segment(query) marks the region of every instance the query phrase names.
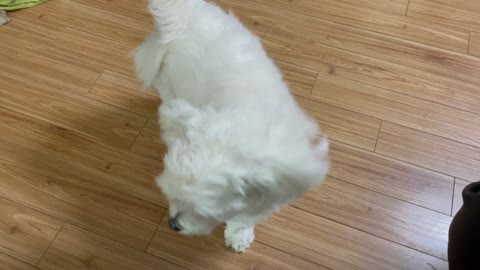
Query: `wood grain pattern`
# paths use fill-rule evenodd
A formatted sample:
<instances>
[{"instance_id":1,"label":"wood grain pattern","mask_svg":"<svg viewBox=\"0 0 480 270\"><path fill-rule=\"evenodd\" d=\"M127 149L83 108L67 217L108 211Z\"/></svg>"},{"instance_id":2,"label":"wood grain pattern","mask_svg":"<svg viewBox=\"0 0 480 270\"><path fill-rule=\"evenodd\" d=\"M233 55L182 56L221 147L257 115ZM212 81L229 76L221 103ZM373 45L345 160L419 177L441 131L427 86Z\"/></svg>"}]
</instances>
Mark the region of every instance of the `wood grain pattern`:
<instances>
[{"instance_id":1,"label":"wood grain pattern","mask_svg":"<svg viewBox=\"0 0 480 270\"><path fill-rule=\"evenodd\" d=\"M289 254L259 243L255 243L250 247L246 253L240 255L233 253L225 247L223 237L223 230L219 228L214 231L213 235L205 237L188 237L177 235L168 228L167 217L164 218L147 252L186 267L193 270L221 270L226 269L233 270L254 269L291 270L295 269L316 270L324 270L329 269L322 266L296 257Z\"/></svg>"},{"instance_id":2,"label":"wood grain pattern","mask_svg":"<svg viewBox=\"0 0 480 270\"><path fill-rule=\"evenodd\" d=\"M93 33L98 37L109 39L123 45L133 48L142 42L144 38L153 28L150 20L147 21L134 18L129 14L122 15L115 12L115 10L120 9L113 0L108 6L110 10L106 8L98 8L84 3L84 1L68 1L66 4L67 9L64 14L69 14L69 16L65 18L66 23L69 27L80 31L83 33ZM105 1L96 1L100 3Z\"/></svg>"},{"instance_id":3,"label":"wood grain pattern","mask_svg":"<svg viewBox=\"0 0 480 270\"><path fill-rule=\"evenodd\" d=\"M106 236L136 248L145 249L153 233L160 218L164 214L164 209L128 195L117 192L102 186L85 180L80 177L59 172L54 169L39 168L33 164L16 163L5 158L2 153L1 160L0 177L7 180L0 183L0 191L3 197L22 204L50 215L75 224Z\"/></svg>"},{"instance_id":4,"label":"wood grain pattern","mask_svg":"<svg viewBox=\"0 0 480 270\"><path fill-rule=\"evenodd\" d=\"M123 245L119 243L98 235L69 224L66 224L61 231L38 266L44 270L59 270L70 269L74 270L85 269L98 269L133 270L143 269L147 270L166 269L179 270L184 268Z\"/></svg>"},{"instance_id":5,"label":"wood grain pattern","mask_svg":"<svg viewBox=\"0 0 480 270\"><path fill-rule=\"evenodd\" d=\"M447 259L448 230L452 218L447 215L437 213L409 203L332 178L328 178L325 183L320 189L307 193L305 197L292 205L308 212L368 233L423 252L440 258Z\"/></svg>"},{"instance_id":6,"label":"wood grain pattern","mask_svg":"<svg viewBox=\"0 0 480 270\"><path fill-rule=\"evenodd\" d=\"M280 69L282 73L284 78L288 83L290 87L291 92L296 95L308 98L310 95L312 90L318 73L314 70L306 68L299 67L295 65L283 62L277 61L276 64Z\"/></svg>"},{"instance_id":7,"label":"wood grain pattern","mask_svg":"<svg viewBox=\"0 0 480 270\"><path fill-rule=\"evenodd\" d=\"M322 130L329 138L348 144L372 151L374 150L381 121L380 120L347 110L324 103L306 99L296 98L300 106L311 116L318 122Z\"/></svg>"},{"instance_id":8,"label":"wood grain pattern","mask_svg":"<svg viewBox=\"0 0 480 270\"><path fill-rule=\"evenodd\" d=\"M125 148L129 148L145 123L146 118L136 114L125 111L113 106L108 106L104 103L56 89L46 85L23 79L19 77L13 78L0 75L2 82L0 86L0 103L2 107L28 115L59 126L99 140L106 144ZM92 123L96 123L94 119L103 119L100 126L92 125ZM81 113L83 117L76 117Z\"/></svg>"},{"instance_id":9,"label":"wood grain pattern","mask_svg":"<svg viewBox=\"0 0 480 270\"><path fill-rule=\"evenodd\" d=\"M31 9L26 9L21 12L12 12L8 14L17 23L4 26L0 32L0 54L2 58L2 65L0 65L0 70L2 74L14 74L69 91L76 93L85 93L94 83L100 74L97 71L80 67L73 63L70 64L45 55L47 50L64 31L67 26L66 19L69 15L68 9L69 5L68 0L59 0L57 1L50 1Z\"/></svg>"},{"instance_id":10,"label":"wood grain pattern","mask_svg":"<svg viewBox=\"0 0 480 270\"><path fill-rule=\"evenodd\" d=\"M218 228L211 237L181 237L169 230L164 215L168 204L153 180L163 170L162 157L167 149L160 139L157 118L158 95L152 90L142 91L134 73L130 53L153 28L152 20L147 7L148 1L112 0L57 0L9 14L13 22L0 28L0 239L0 270L109 269L369 269L446 269L446 233L451 217L461 205L461 189L470 181L480 180L480 120L480 76L479 4L473 0L213 0L222 7L231 11L261 39L267 51L282 72L300 106L317 121L331 140L331 170L325 186L310 192L257 227L256 241L244 255L235 254L224 247L222 229Z\"/></svg>"},{"instance_id":11,"label":"wood grain pattern","mask_svg":"<svg viewBox=\"0 0 480 270\"><path fill-rule=\"evenodd\" d=\"M8 16L16 20L16 19L20 20L24 22L29 22L37 25L33 27L40 27L43 29L48 29L57 30L63 29L67 25L64 20L67 15L67 11L69 0L59 0L55 1L49 1L36 6L35 9L22 9L21 12L10 12Z\"/></svg>"},{"instance_id":12,"label":"wood grain pattern","mask_svg":"<svg viewBox=\"0 0 480 270\"><path fill-rule=\"evenodd\" d=\"M395 13L399 14L404 15L406 10L408 1L402 0L384 0L386 1L378 0L369 1L367 0L362 0L358 1L352 0L341 0L343 1L338 1L340 5L348 6L357 11L367 12L376 10L381 11L384 13ZM311 7L337 7L334 5L332 5L331 1L327 0L321 0L317 1L311 1ZM280 0L274 0L275 5L286 4L293 6L295 6L297 1L285 1L281 2ZM305 11L306 7L302 7L300 10ZM254 1L262 2L258 0Z\"/></svg>"},{"instance_id":13,"label":"wood grain pattern","mask_svg":"<svg viewBox=\"0 0 480 270\"><path fill-rule=\"evenodd\" d=\"M480 9L480 5L477 1L461 0L452 1L444 0L411 0L407 15L410 17L422 18L428 20L433 24L434 23L448 25L452 25L463 28L473 30L477 30L480 26L480 16L478 12Z\"/></svg>"},{"instance_id":14,"label":"wood grain pattern","mask_svg":"<svg viewBox=\"0 0 480 270\"><path fill-rule=\"evenodd\" d=\"M358 53L379 59L384 59L402 65L440 75L445 77L468 81L474 83L479 83L480 79L473 76L480 71L480 60L465 55L442 50L437 48L403 40L363 30L357 28L338 25L328 25L328 23L322 23L321 25L327 25L325 30L322 29L317 32L310 33L308 39L312 41ZM454 73L448 71L452 69L459 71ZM300 32L299 29L294 29Z\"/></svg>"},{"instance_id":15,"label":"wood grain pattern","mask_svg":"<svg viewBox=\"0 0 480 270\"><path fill-rule=\"evenodd\" d=\"M38 270L38 268L20 261L8 256L1 253L0 254L0 270Z\"/></svg>"},{"instance_id":16,"label":"wood grain pattern","mask_svg":"<svg viewBox=\"0 0 480 270\"><path fill-rule=\"evenodd\" d=\"M255 21L252 21L249 15L243 12L238 12L238 10L233 10L231 4L227 3L222 0L214 0L216 1L211 1L225 10L229 12L232 12L241 22L241 23L260 38L262 38L265 34L267 30L264 26Z\"/></svg>"},{"instance_id":17,"label":"wood grain pattern","mask_svg":"<svg viewBox=\"0 0 480 270\"><path fill-rule=\"evenodd\" d=\"M69 2L75 2L84 5L96 8L103 11L107 11L109 15L112 13L117 15L121 15L125 17L133 18L139 20L147 22L152 22L152 19L150 15L147 11L148 0L137 0L135 3L135 7L132 7L131 0L72 0Z\"/></svg>"},{"instance_id":18,"label":"wood grain pattern","mask_svg":"<svg viewBox=\"0 0 480 270\"><path fill-rule=\"evenodd\" d=\"M268 243L282 250L300 257L333 269L366 269L370 270L381 269L448 269L446 261L433 257L373 236L315 215L299 210L291 208L286 208L263 224L257 227L257 234L256 239L261 243Z\"/></svg>"},{"instance_id":19,"label":"wood grain pattern","mask_svg":"<svg viewBox=\"0 0 480 270\"><path fill-rule=\"evenodd\" d=\"M76 66L72 64L61 62L38 53L29 51L16 52L12 53L7 50L5 51L0 50L0 56L2 59L2 65L0 65L0 73L7 76L21 76L28 79L54 87L75 93L84 93L88 91L100 74L98 71L91 70Z\"/></svg>"},{"instance_id":20,"label":"wood grain pattern","mask_svg":"<svg viewBox=\"0 0 480 270\"><path fill-rule=\"evenodd\" d=\"M341 107L350 110L412 128L475 146L480 146L480 118L475 114L467 112L459 111L453 108L426 101L416 99L412 97L354 81L330 75L319 75L316 85L312 93L312 98L332 105Z\"/></svg>"},{"instance_id":21,"label":"wood grain pattern","mask_svg":"<svg viewBox=\"0 0 480 270\"><path fill-rule=\"evenodd\" d=\"M35 265L40 259L63 224L62 221L41 213L19 204L0 198L0 253L3 253L27 263Z\"/></svg>"},{"instance_id":22,"label":"wood grain pattern","mask_svg":"<svg viewBox=\"0 0 480 270\"><path fill-rule=\"evenodd\" d=\"M157 224L164 213L164 209L124 194L119 193L77 177L46 169L36 168L32 165L20 164L8 161L1 157L0 177L4 180L0 183L0 196L85 228L139 249L145 249L155 230Z\"/></svg>"},{"instance_id":23,"label":"wood grain pattern","mask_svg":"<svg viewBox=\"0 0 480 270\"><path fill-rule=\"evenodd\" d=\"M454 179L450 177L414 166L367 151L333 142L332 141L330 150L332 163L329 173L331 176L356 185L396 198L440 212L446 214L450 213Z\"/></svg>"},{"instance_id":24,"label":"wood grain pattern","mask_svg":"<svg viewBox=\"0 0 480 270\"><path fill-rule=\"evenodd\" d=\"M308 41L302 38L273 33L268 33L263 40L264 45L271 57L277 60L292 63L313 69L325 74L332 74L384 88L411 96L436 102L469 111L479 113L480 109L477 105L480 101L480 95L475 84L453 79L416 69L369 57L332 47Z\"/></svg>"},{"instance_id":25,"label":"wood grain pattern","mask_svg":"<svg viewBox=\"0 0 480 270\"><path fill-rule=\"evenodd\" d=\"M469 53L470 55L480 57L480 33L471 32L470 35L469 49Z\"/></svg>"},{"instance_id":26,"label":"wood grain pattern","mask_svg":"<svg viewBox=\"0 0 480 270\"><path fill-rule=\"evenodd\" d=\"M16 17L25 27L13 26L11 31L23 38L18 38L22 44L27 43L23 37L32 37L28 43L30 50L20 50L16 40L11 38L11 33L3 33L4 38L16 44L7 43L0 45L1 51L6 54L10 51L15 52L16 57L4 57L5 65L1 65L7 70L15 71L23 75L51 85L72 91L85 93L93 84L105 67L126 73L131 72L131 63L128 54L138 42L139 44L150 28L150 23L137 20L99 10L67 0L59 0L41 5L37 8L27 10ZM25 67L32 68L31 72L25 71ZM36 19L35 23L31 23L32 17ZM59 73L64 80L59 81ZM23 23L22 19L28 21ZM21 31L16 30L21 27Z\"/></svg>"},{"instance_id":27,"label":"wood grain pattern","mask_svg":"<svg viewBox=\"0 0 480 270\"><path fill-rule=\"evenodd\" d=\"M165 201L154 183L154 178L162 169L162 163L146 158L133 152L120 149L112 149L73 131L5 110L0 108L1 126L4 135L0 139L1 154L13 162L55 170L62 174L74 175L117 191L160 205L165 205Z\"/></svg>"},{"instance_id":28,"label":"wood grain pattern","mask_svg":"<svg viewBox=\"0 0 480 270\"><path fill-rule=\"evenodd\" d=\"M143 155L156 160L161 160L167 150L167 146L161 140L159 127L158 120L149 120L137 138L131 149L132 151Z\"/></svg>"},{"instance_id":29,"label":"wood grain pattern","mask_svg":"<svg viewBox=\"0 0 480 270\"><path fill-rule=\"evenodd\" d=\"M403 15L406 11L408 4L408 0L362 0L358 1L352 0L342 0L341 3L351 6L355 6L360 7L364 10L378 10L384 12L399 14ZM330 1L325 1L324 4L330 4Z\"/></svg>"},{"instance_id":30,"label":"wood grain pattern","mask_svg":"<svg viewBox=\"0 0 480 270\"><path fill-rule=\"evenodd\" d=\"M13 20L17 20L15 24L10 24L2 26L0 33L2 52L7 49L14 51L36 51L39 45L40 46L52 44L57 36L62 32L66 25L62 16L64 15L67 6L64 1L60 0L61 1L50 1L38 6L34 9L26 9L21 12L11 12L7 15Z\"/></svg>"},{"instance_id":31,"label":"wood grain pattern","mask_svg":"<svg viewBox=\"0 0 480 270\"><path fill-rule=\"evenodd\" d=\"M383 12L365 8L358 4L352 5L343 1L327 0L317 1L305 0L285 1L281 0L257 1L225 0L221 0L222 6L231 9L249 25L253 25L255 29L270 30L277 32L292 33L315 40L325 34L324 29L329 26L341 27L339 24L396 37L458 52L465 53L468 46L468 31L452 27L445 26L439 27L435 24L412 18L401 15L387 14ZM351 32L345 29L352 29L343 27L342 29Z\"/></svg>"},{"instance_id":32,"label":"wood grain pattern","mask_svg":"<svg viewBox=\"0 0 480 270\"><path fill-rule=\"evenodd\" d=\"M130 111L149 117L156 117L157 113L157 108L160 102L157 93L152 90L143 90L141 85L135 77L122 75L113 71L105 70L88 93L87 96L93 99Z\"/></svg>"},{"instance_id":33,"label":"wood grain pattern","mask_svg":"<svg viewBox=\"0 0 480 270\"><path fill-rule=\"evenodd\" d=\"M86 69L94 71L101 72L106 69L128 75L133 74L133 64L129 54L134 48L132 45L120 43L109 38L105 38L91 33L78 30L69 26L57 38L54 44L42 51L42 54L49 58L59 62L77 66Z\"/></svg>"},{"instance_id":34,"label":"wood grain pattern","mask_svg":"<svg viewBox=\"0 0 480 270\"><path fill-rule=\"evenodd\" d=\"M382 126L377 146L376 152L433 170L449 175L471 181L480 181L480 149L475 147L465 145L455 141L443 138L389 123L385 123Z\"/></svg>"},{"instance_id":35,"label":"wood grain pattern","mask_svg":"<svg viewBox=\"0 0 480 270\"><path fill-rule=\"evenodd\" d=\"M452 216L455 216L459 209L462 207L463 203L462 193L464 188L469 184L472 183L461 179L456 178L455 181L454 193L452 209Z\"/></svg>"}]
</instances>

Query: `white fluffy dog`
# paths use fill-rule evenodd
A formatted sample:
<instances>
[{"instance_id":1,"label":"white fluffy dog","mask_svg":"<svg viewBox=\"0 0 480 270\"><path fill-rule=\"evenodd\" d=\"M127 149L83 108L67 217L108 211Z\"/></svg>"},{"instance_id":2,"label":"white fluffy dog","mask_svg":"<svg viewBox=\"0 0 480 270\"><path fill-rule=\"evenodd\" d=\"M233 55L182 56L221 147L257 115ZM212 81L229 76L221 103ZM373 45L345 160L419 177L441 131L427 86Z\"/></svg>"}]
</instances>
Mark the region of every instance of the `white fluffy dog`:
<instances>
[{"instance_id":1,"label":"white fluffy dog","mask_svg":"<svg viewBox=\"0 0 480 270\"><path fill-rule=\"evenodd\" d=\"M170 209L169 225L174 230L186 235L209 234L219 223L226 223L225 242L237 252L245 251L254 239L254 225L268 217L272 212L323 181L328 169L328 139L319 136L317 124L301 110L294 100L278 69L267 56L258 38L244 27L235 16L225 13L221 8L202 0L151 0L149 8L155 19L155 31L133 52L137 75L146 88L152 86L159 92L163 102L159 109L159 115L162 137L169 149L164 159L164 171L157 179L158 185L169 201Z\"/></svg>"}]
</instances>

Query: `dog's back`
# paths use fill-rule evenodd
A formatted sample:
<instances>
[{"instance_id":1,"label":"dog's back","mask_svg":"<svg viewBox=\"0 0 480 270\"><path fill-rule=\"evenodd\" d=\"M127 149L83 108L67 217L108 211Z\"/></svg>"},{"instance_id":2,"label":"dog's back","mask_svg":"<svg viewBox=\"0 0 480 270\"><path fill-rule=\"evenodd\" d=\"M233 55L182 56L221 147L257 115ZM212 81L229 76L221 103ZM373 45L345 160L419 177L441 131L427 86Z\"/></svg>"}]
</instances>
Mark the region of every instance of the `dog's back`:
<instances>
[{"instance_id":1,"label":"dog's back","mask_svg":"<svg viewBox=\"0 0 480 270\"><path fill-rule=\"evenodd\" d=\"M223 144L225 149L234 148L249 160L270 160L271 169L287 175L289 179L311 185L322 181L328 167L327 155L328 151L328 142L326 137L316 144L312 144L312 139L319 131L316 123L301 110L294 100L278 69L267 55L259 39L242 25L236 17L223 11L218 7L202 0L150 0L150 10L155 19L155 30L145 42L135 51L135 62L138 75L145 85L156 87L165 104L179 100L186 101L191 108L186 115L184 111L173 111L186 106L163 106L160 117L164 123L164 138L179 138L178 132L194 134L191 118L202 122L202 135L198 135L203 144L219 145ZM202 119L205 114L201 110L207 106L222 117ZM212 133L223 125L230 127L225 134L221 134L216 137Z\"/></svg>"},{"instance_id":2,"label":"dog's back","mask_svg":"<svg viewBox=\"0 0 480 270\"><path fill-rule=\"evenodd\" d=\"M285 106L291 105L290 98L287 85L283 82L281 74L266 54L259 39L242 25L235 16L226 13L218 7L201 0L151 0L150 9L155 19L155 30L150 36L135 52L135 60L138 77L146 87L152 86L157 89L164 100L175 98L182 98L198 106L209 104L217 107L230 106L234 103L263 102L262 106L280 102Z\"/></svg>"}]
</instances>

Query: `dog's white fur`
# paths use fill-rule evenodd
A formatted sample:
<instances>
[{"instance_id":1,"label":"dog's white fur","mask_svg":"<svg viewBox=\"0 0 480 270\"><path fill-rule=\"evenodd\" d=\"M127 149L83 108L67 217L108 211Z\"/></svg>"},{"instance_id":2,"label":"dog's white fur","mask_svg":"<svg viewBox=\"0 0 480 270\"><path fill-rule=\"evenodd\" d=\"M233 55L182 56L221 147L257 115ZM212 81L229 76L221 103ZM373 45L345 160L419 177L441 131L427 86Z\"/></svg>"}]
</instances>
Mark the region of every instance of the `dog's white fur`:
<instances>
[{"instance_id":1,"label":"dog's white fur","mask_svg":"<svg viewBox=\"0 0 480 270\"><path fill-rule=\"evenodd\" d=\"M235 16L226 13L218 7L202 0L151 0L149 8L155 19L155 31L133 52L137 75L146 88L152 86L159 92L163 102L159 109L159 118L163 139L169 148L164 160L164 171L156 181L170 203L170 217L176 217L183 234L209 234L220 223L226 223L225 240L227 245L240 252L244 251L254 239L253 226L266 218L274 211L323 181L328 169L328 140L323 137L317 138L319 131L316 123L301 110L294 100L278 69L267 56L258 38L244 27Z\"/></svg>"}]
</instances>

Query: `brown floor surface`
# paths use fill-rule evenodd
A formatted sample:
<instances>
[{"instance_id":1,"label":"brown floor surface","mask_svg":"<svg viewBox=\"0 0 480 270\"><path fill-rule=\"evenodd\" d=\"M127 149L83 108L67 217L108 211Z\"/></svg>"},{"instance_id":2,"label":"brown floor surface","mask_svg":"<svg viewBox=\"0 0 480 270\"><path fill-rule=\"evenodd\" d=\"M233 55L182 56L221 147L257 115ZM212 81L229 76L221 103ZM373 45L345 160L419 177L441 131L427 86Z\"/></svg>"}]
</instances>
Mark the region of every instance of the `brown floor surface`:
<instances>
[{"instance_id":1,"label":"brown floor surface","mask_svg":"<svg viewBox=\"0 0 480 270\"><path fill-rule=\"evenodd\" d=\"M480 4L474 0L220 0L220 5L235 12L262 40L269 54L280 67L301 105L316 118L331 139L332 168L324 186L310 193L257 227L255 243L244 255L234 254L224 247L221 229L209 237L179 237L168 231L165 221L166 204L153 182L153 177L163 168L160 161L165 148L160 142L155 116L159 99L153 91L142 92L134 76L128 54L152 29L150 16L146 12L146 0L54 0L36 7L11 13L12 22L0 29L0 270L25 269L61 270L82 269L229 269L415 269L447 269L447 235L449 223L461 204L460 191L468 182L480 180L480 48Z\"/></svg>"}]
</instances>

